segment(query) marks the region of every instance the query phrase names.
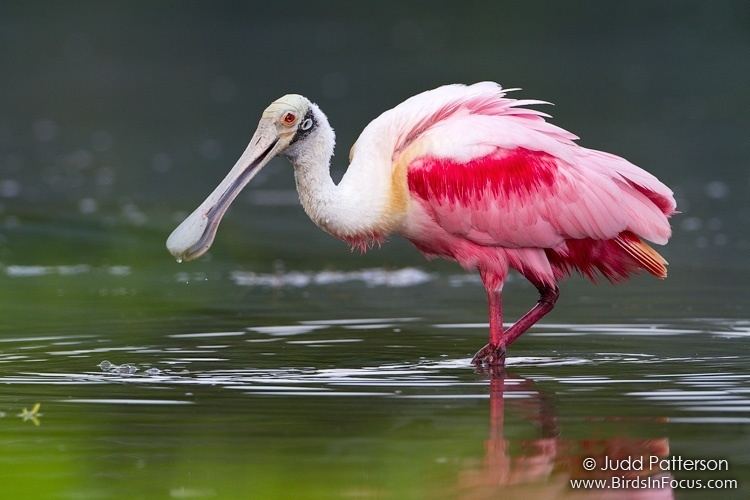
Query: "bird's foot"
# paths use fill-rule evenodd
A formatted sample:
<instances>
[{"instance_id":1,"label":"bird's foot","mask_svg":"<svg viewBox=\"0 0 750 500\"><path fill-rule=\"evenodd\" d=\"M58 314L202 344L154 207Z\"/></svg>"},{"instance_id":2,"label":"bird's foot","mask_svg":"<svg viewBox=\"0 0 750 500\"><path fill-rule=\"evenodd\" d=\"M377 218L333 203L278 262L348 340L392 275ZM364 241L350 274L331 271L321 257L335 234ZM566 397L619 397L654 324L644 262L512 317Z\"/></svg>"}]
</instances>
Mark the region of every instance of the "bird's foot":
<instances>
[{"instance_id":1,"label":"bird's foot","mask_svg":"<svg viewBox=\"0 0 750 500\"><path fill-rule=\"evenodd\" d=\"M504 366L505 361L506 351L503 346L495 346L488 344L475 354L472 360L472 364L479 367L486 366Z\"/></svg>"},{"instance_id":2,"label":"bird's foot","mask_svg":"<svg viewBox=\"0 0 750 500\"><path fill-rule=\"evenodd\" d=\"M491 379L502 379L506 377L506 370L504 365L476 365L474 369L476 374L486 376Z\"/></svg>"}]
</instances>

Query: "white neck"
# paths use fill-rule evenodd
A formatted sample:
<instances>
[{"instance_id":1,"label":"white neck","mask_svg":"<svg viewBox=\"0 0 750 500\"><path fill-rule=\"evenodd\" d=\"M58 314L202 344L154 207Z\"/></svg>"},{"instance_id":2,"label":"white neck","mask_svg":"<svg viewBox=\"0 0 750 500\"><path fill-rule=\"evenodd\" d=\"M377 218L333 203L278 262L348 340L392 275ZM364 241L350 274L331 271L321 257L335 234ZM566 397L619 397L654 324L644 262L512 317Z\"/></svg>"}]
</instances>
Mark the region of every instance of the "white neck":
<instances>
[{"instance_id":1,"label":"white neck","mask_svg":"<svg viewBox=\"0 0 750 500\"><path fill-rule=\"evenodd\" d=\"M336 185L330 176L330 161L333 155L335 135L325 116L315 107L317 126L305 139L287 149L286 155L294 165L296 185L303 208L316 225L330 234L343 239L364 239L383 236L395 228L393 217L389 212L389 204L391 196L391 153L377 154L376 148L360 148L359 154L351 163L340 183Z\"/></svg>"}]
</instances>

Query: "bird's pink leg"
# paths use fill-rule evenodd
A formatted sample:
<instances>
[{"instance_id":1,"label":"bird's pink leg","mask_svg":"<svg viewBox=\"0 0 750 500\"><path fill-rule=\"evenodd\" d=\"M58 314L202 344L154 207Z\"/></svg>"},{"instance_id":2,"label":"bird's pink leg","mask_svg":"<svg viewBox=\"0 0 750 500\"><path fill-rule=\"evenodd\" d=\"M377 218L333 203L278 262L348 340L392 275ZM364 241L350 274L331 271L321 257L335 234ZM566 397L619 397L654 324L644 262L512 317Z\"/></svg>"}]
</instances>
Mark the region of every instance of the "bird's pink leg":
<instances>
[{"instance_id":1,"label":"bird's pink leg","mask_svg":"<svg viewBox=\"0 0 750 500\"><path fill-rule=\"evenodd\" d=\"M518 320L509 328L504 333L506 347L510 345L532 326L544 316L552 310L559 296L559 289L557 286L541 285L537 285L540 295L540 297L536 305Z\"/></svg>"},{"instance_id":2,"label":"bird's pink leg","mask_svg":"<svg viewBox=\"0 0 750 500\"><path fill-rule=\"evenodd\" d=\"M502 304L501 290L502 288L502 279L493 273L487 273L480 271L481 276L486 290L488 302L489 325L490 329L489 336L489 343L476 354L471 362L476 365L504 365L506 341L503 329Z\"/></svg>"},{"instance_id":3,"label":"bird's pink leg","mask_svg":"<svg viewBox=\"0 0 750 500\"><path fill-rule=\"evenodd\" d=\"M489 315L489 326L490 330L489 337L489 344L495 347L500 347L503 343L503 328L502 305L501 292L488 290L487 292Z\"/></svg>"},{"instance_id":4,"label":"bird's pink leg","mask_svg":"<svg viewBox=\"0 0 750 500\"><path fill-rule=\"evenodd\" d=\"M476 365L504 365L505 350L526 331L544 316L552 310L559 296L559 287L552 285L535 284L540 293L540 297L536 305L519 319L509 328L504 331L502 329L502 309L500 291L492 291L485 281L488 296L490 320L490 342L474 355L472 363Z\"/></svg>"}]
</instances>

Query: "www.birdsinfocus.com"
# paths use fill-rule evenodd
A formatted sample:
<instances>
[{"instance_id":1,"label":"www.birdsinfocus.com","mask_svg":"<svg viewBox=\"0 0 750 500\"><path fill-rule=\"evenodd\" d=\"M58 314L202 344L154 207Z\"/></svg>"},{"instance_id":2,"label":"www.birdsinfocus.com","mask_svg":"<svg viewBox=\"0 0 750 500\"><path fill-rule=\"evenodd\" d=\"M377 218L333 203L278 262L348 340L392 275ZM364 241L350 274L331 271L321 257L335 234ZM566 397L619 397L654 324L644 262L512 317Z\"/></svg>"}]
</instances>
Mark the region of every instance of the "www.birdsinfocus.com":
<instances>
[{"instance_id":1,"label":"www.birdsinfocus.com","mask_svg":"<svg viewBox=\"0 0 750 500\"><path fill-rule=\"evenodd\" d=\"M239 192L275 155L285 155L293 164L298 193L306 214L324 231L363 250L395 233L411 241L425 256L453 259L466 269L479 270L489 301L489 343L474 356L475 365L502 365L507 347L553 308L559 294L558 281L575 270L592 279L599 273L614 282L644 270L659 278L666 278L666 261L643 240L665 245L672 233L668 219L676 207L672 191L651 174L620 157L577 145L577 136L546 121L549 115L527 106L547 103L529 99L511 99L497 83L484 82L471 85L447 85L417 95L378 116L364 129L351 151L349 168L337 186L328 172L335 141L334 131L320 108L301 95L285 95L267 107L249 144L231 171L205 201L172 232L166 246L178 260L193 260L208 251L222 217ZM539 289L540 297L536 305L509 328L503 329L501 293L509 268L515 269Z\"/></svg>"}]
</instances>

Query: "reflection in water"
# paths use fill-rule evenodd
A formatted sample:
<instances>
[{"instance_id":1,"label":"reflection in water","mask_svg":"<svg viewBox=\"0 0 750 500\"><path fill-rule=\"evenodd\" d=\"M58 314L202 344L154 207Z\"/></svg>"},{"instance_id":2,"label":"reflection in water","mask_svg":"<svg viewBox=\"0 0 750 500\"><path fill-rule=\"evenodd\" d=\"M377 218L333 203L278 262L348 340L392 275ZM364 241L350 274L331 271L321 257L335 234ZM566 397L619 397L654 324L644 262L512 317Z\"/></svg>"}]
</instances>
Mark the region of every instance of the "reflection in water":
<instances>
[{"instance_id":1,"label":"reflection in water","mask_svg":"<svg viewBox=\"0 0 750 500\"><path fill-rule=\"evenodd\" d=\"M647 466L650 456L665 457L669 455L668 438L642 439L626 437L615 437L604 439L592 439L570 442L561 437L557 415L551 398L537 387L533 381L512 375L501 369L489 369L490 396L489 409L489 435L484 444L485 454L481 463L464 469L459 476L459 496L465 499L504 498L618 498L663 499L673 498L673 490L669 488L612 488L608 489L584 488L573 488L571 480L580 479L604 480L613 485L612 478L631 480L650 477L655 478L665 476L665 471ZM529 440L511 440L505 434L506 417L520 418L536 426L539 437ZM643 470L605 471L600 470L586 471L583 460L593 458L596 464L605 464L605 457L615 462L643 459Z\"/></svg>"}]
</instances>

